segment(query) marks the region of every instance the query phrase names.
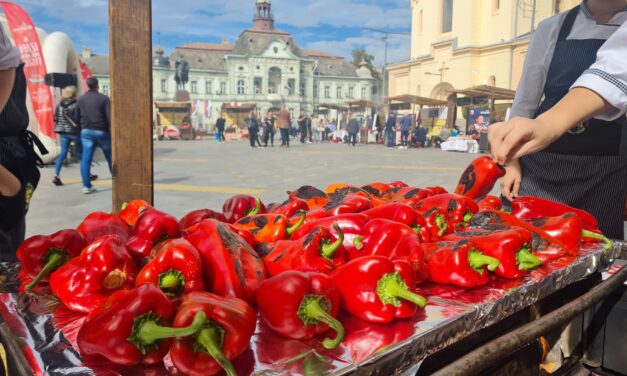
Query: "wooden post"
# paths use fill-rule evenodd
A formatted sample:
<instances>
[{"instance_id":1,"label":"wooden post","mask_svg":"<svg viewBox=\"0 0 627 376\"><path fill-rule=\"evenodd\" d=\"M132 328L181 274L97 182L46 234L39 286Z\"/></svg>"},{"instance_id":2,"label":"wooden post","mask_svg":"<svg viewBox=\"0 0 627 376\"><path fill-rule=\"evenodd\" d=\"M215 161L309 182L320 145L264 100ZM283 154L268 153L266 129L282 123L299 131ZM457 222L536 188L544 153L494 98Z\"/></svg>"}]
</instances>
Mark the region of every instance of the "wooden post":
<instances>
[{"instance_id":1,"label":"wooden post","mask_svg":"<svg viewBox=\"0 0 627 376\"><path fill-rule=\"evenodd\" d=\"M151 53L152 47L151 0L109 0L110 63L111 83L111 106L113 171L113 211L118 213L123 203L135 199L143 199L153 204L153 192L152 93L152 64Z\"/></svg>"}]
</instances>

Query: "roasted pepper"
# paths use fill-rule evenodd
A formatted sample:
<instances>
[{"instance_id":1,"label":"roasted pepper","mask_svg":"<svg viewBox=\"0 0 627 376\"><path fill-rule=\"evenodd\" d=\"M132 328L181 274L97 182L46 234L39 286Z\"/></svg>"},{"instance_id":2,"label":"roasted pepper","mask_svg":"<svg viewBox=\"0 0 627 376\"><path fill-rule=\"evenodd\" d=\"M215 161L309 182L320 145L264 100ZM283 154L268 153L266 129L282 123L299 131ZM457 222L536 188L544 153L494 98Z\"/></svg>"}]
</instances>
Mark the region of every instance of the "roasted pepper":
<instances>
[{"instance_id":1,"label":"roasted pepper","mask_svg":"<svg viewBox=\"0 0 627 376\"><path fill-rule=\"evenodd\" d=\"M135 285L138 286L145 284L153 284L157 286L170 298L180 298L184 293L188 293L192 291L204 290L204 284L201 260L199 253L189 242L183 239L174 239L162 242L154 249L151 261L140 270L135 281Z\"/></svg>"},{"instance_id":2,"label":"roasted pepper","mask_svg":"<svg viewBox=\"0 0 627 376\"><path fill-rule=\"evenodd\" d=\"M79 255L85 246L85 242L81 234L74 230L62 230L48 236L34 236L27 239L21 244L17 251L17 258L21 261L22 265L19 273L21 282L20 291L29 290L33 288L40 282L47 282L49 279L49 274L56 270L62 265L71 259Z\"/></svg>"},{"instance_id":3,"label":"roasted pepper","mask_svg":"<svg viewBox=\"0 0 627 376\"><path fill-rule=\"evenodd\" d=\"M303 213L300 218L296 223L290 224L290 219L284 215L280 214L259 214L242 218L235 223L234 226L239 229L248 231L253 234L253 235L257 243L272 242L280 240L285 240L305 222L306 214Z\"/></svg>"},{"instance_id":4,"label":"roasted pepper","mask_svg":"<svg viewBox=\"0 0 627 376\"><path fill-rule=\"evenodd\" d=\"M171 337L189 336L199 331L205 322L205 314L201 313L195 316L188 326L175 328L167 326L171 324L174 314L174 308L168 299L159 288L151 284L147 284L125 292L117 294L100 309L98 314L88 317L78 332L77 342L81 357L89 363L103 363L110 362L121 365L130 366L141 364L150 365L160 363L169 350L172 343Z\"/></svg>"},{"instance_id":5,"label":"roasted pepper","mask_svg":"<svg viewBox=\"0 0 627 376\"><path fill-rule=\"evenodd\" d=\"M325 206L331 200L326 193L319 189L312 186L303 186L294 191L288 192L289 198L290 200L298 198L304 200L307 204L310 210L311 210Z\"/></svg>"},{"instance_id":6,"label":"roasted pepper","mask_svg":"<svg viewBox=\"0 0 627 376\"><path fill-rule=\"evenodd\" d=\"M385 183L380 182L376 182L361 187L361 189L365 191L370 194L380 198L389 198L391 191L392 187Z\"/></svg>"},{"instance_id":7,"label":"roasted pepper","mask_svg":"<svg viewBox=\"0 0 627 376\"><path fill-rule=\"evenodd\" d=\"M137 270L132 258L119 238L113 234L99 238L82 250L81 254L63 265L50 276L50 286L53 293L71 310L88 313L104 303L109 296L120 289L129 289L133 287Z\"/></svg>"},{"instance_id":8,"label":"roasted pepper","mask_svg":"<svg viewBox=\"0 0 627 376\"><path fill-rule=\"evenodd\" d=\"M428 302L425 298L413 292L415 283L410 265L406 262L398 260L394 261L382 256L366 256L351 261L335 270L331 275L332 280L340 291L342 307L351 314L365 321L377 323L385 323L390 322L397 318L408 318L416 312L417 306L425 307Z\"/></svg>"},{"instance_id":9,"label":"roasted pepper","mask_svg":"<svg viewBox=\"0 0 627 376\"><path fill-rule=\"evenodd\" d=\"M570 212L558 217L540 217L529 220L530 223L539 228L551 236L563 242L566 246L574 248L582 241L592 239L596 241L600 241L604 243L604 249L609 250L613 245L611 241L601 234L583 229L583 221L576 213Z\"/></svg>"},{"instance_id":10,"label":"roasted pepper","mask_svg":"<svg viewBox=\"0 0 627 376\"><path fill-rule=\"evenodd\" d=\"M497 197L488 195L483 198L477 203L479 211L488 210L500 210L504 207L503 206L501 199Z\"/></svg>"},{"instance_id":11,"label":"roasted pepper","mask_svg":"<svg viewBox=\"0 0 627 376\"><path fill-rule=\"evenodd\" d=\"M413 207L420 201L432 195L429 191L420 188L410 187L401 187L399 188L393 188L389 200L390 202L394 202L401 203L409 205Z\"/></svg>"},{"instance_id":12,"label":"roasted pepper","mask_svg":"<svg viewBox=\"0 0 627 376\"><path fill-rule=\"evenodd\" d=\"M496 258L485 255L481 253L475 243L471 240L466 239L456 243L446 242L441 242L425 244L424 247L426 254L426 261L429 271L429 280L436 283L447 284L451 284L467 288L484 285L488 282L489 276L488 270L493 271L498 268L499 262Z\"/></svg>"},{"instance_id":13,"label":"roasted pepper","mask_svg":"<svg viewBox=\"0 0 627 376\"><path fill-rule=\"evenodd\" d=\"M155 209L145 209L139 216L135 226L135 234L126 244L127 248L138 265L144 265L154 246L165 240L177 238L181 235L177 219L173 216Z\"/></svg>"},{"instance_id":14,"label":"roasted pepper","mask_svg":"<svg viewBox=\"0 0 627 376\"><path fill-rule=\"evenodd\" d=\"M428 192L430 196L438 195L443 194L449 193L445 188L438 186L430 186L432 187L427 187L423 188L424 190Z\"/></svg>"},{"instance_id":15,"label":"roasted pepper","mask_svg":"<svg viewBox=\"0 0 627 376\"><path fill-rule=\"evenodd\" d=\"M335 339L327 338L322 343L325 348L332 349L338 346L343 339L344 331L341 324L336 318L339 308L339 292L327 275L320 273L305 273L297 271L287 271L262 282L257 293L257 304L263 320L271 329L288 338L306 340L327 332L331 327L336 333Z\"/></svg>"},{"instance_id":16,"label":"roasted pepper","mask_svg":"<svg viewBox=\"0 0 627 376\"><path fill-rule=\"evenodd\" d=\"M540 217L553 217L560 216L568 212L576 213L582 220L584 229L591 231L598 231L598 223L595 217L583 210L574 208L564 204L549 200L531 196L523 196L513 200L511 204L511 214L520 219L528 220Z\"/></svg>"},{"instance_id":17,"label":"roasted pepper","mask_svg":"<svg viewBox=\"0 0 627 376\"><path fill-rule=\"evenodd\" d=\"M463 173L455 190L456 194L465 196L473 199L478 199L490 193L498 179L505 175L505 169L499 165L489 156L482 156L472 161Z\"/></svg>"},{"instance_id":18,"label":"roasted pepper","mask_svg":"<svg viewBox=\"0 0 627 376\"><path fill-rule=\"evenodd\" d=\"M362 191L362 189L358 187L349 184L343 183L332 183L334 184L330 184L325 190L326 195L335 195L339 194L343 195Z\"/></svg>"},{"instance_id":19,"label":"roasted pepper","mask_svg":"<svg viewBox=\"0 0 627 376\"><path fill-rule=\"evenodd\" d=\"M200 313L208 319L193 336L176 338L170 352L171 360L180 373L191 376L207 376L217 374L223 369L228 376L237 376L236 372L230 361L234 359L245 351L256 328L256 315L252 307L242 300L230 297L223 297L207 292L193 292L185 296L174 320L174 328L184 328L192 325Z\"/></svg>"},{"instance_id":20,"label":"roasted pepper","mask_svg":"<svg viewBox=\"0 0 627 376\"><path fill-rule=\"evenodd\" d=\"M392 202L387 204L361 212L372 219L384 219L396 222L398 222L413 228L418 225L416 211L409 205L396 202Z\"/></svg>"},{"instance_id":21,"label":"roasted pepper","mask_svg":"<svg viewBox=\"0 0 627 376\"><path fill-rule=\"evenodd\" d=\"M249 244L222 222L212 219L207 219L185 231L189 234L184 237L199 251L202 261L202 267L205 280L205 285L208 290L223 296L236 297L243 299L250 303L254 302L255 292L261 282L265 277L265 270L263 262Z\"/></svg>"},{"instance_id":22,"label":"roasted pepper","mask_svg":"<svg viewBox=\"0 0 627 376\"><path fill-rule=\"evenodd\" d=\"M343 245L346 252L355 252L354 243L355 237L363 233L363 229L370 218L366 215L362 213L354 213L352 214L344 214L333 217L325 217L318 220L307 223L307 222L293 233L291 237L294 240L302 238L306 236L315 228L320 226L325 227L331 230L332 234L336 237L339 235L333 227L333 223L337 224L342 231L344 237L344 241Z\"/></svg>"},{"instance_id":23,"label":"roasted pepper","mask_svg":"<svg viewBox=\"0 0 627 376\"><path fill-rule=\"evenodd\" d=\"M449 218L447 212L443 209L436 207L429 208L421 207L416 209L417 213L418 232L422 241L425 242L432 242L437 240L443 236L454 231L454 227Z\"/></svg>"},{"instance_id":24,"label":"roasted pepper","mask_svg":"<svg viewBox=\"0 0 627 376\"><path fill-rule=\"evenodd\" d=\"M214 219L218 220L222 222L227 222L226 217L221 213L214 211L210 209L202 209L198 210L195 210L188 213L183 217L179 221L179 229L182 231L206 219Z\"/></svg>"},{"instance_id":25,"label":"roasted pepper","mask_svg":"<svg viewBox=\"0 0 627 376\"><path fill-rule=\"evenodd\" d=\"M415 205L419 212L423 213L429 209L434 208L444 209L446 212L448 217L453 225L456 225L460 223L468 223L474 214L478 212L478 206L473 199L455 194L446 194L439 194L425 198Z\"/></svg>"},{"instance_id":26,"label":"roasted pepper","mask_svg":"<svg viewBox=\"0 0 627 376\"><path fill-rule=\"evenodd\" d=\"M153 208L150 204L143 200L137 199L123 204L121 210L118 215L127 225L134 228L139 216L143 210Z\"/></svg>"},{"instance_id":27,"label":"roasted pepper","mask_svg":"<svg viewBox=\"0 0 627 376\"><path fill-rule=\"evenodd\" d=\"M278 204L274 207L272 209L268 208L268 213L285 215L287 217L291 217L301 212L306 212L310 209L306 201L299 198L295 198L293 199L289 199L280 204Z\"/></svg>"},{"instance_id":28,"label":"roasted pepper","mask_svg":"<svg viewBox=\"0 0 627 376\"><path fill-rule=\"evenodd\" d=\"M399 188L408 187L408 184L402 181L397 180L389 183L389 186L393 188Z\"/></svg>"},{"instance_id":29,"label":"roasted pepper","mask_svg":"<svg viewBox=\"0 0 627 376\"><path fill-rule=\"evenodd\" d=\"M337 234L337 238L333 235L329 229L321 226L314 229L306 236L297 240L292 244L285 248L281 247L276 248L271 252L265 256L263 260L270 276L275 276L281 273L289 270L293 270L309 272L318 272L327 274L346 261L346 256L343 251L342 244L344 239L342 231L337 224L333 224L334 229Z\"/></svg>"},{"instance_id":30,"label":"roasted pepper","mask_svg":"<svg viewBox=\"0 0 627 376\"><path fill-rule=\"evenodd\" d=\"M331 196L332 200L323 207L327 212L327 216L335 216L343 214L356 213L362 212L373 207L372 203L372 199L361 194L351 193L346 194L337 194Z\"/></svg>"},{"instance_id":31,"label":"roasted pepper","mask_svg":"<svg viewBox=\"0 0 627 376\"><path fill-rule=\"evenodd\" d=\"M223 205L223 213L228 223L234 223L241 218L252 215L261 214L265 213L266 209L260 199L249 195L236 195L226 200Z\"/></svg>"},{"instance_id":32,"label":"roasted pepper","mask_svg":"<svg viewBox=\"0 0 627 376\"><path fill-rule=\"evenodd\" d=\"M119 217L113 214L101 212L93 212L88 215L79 225L76 230L82 235L86 243L89 244L98 238L105 235L116 235L124 242L126 242L130 236L131 231L127 224Z\"/></svg>"}]
</instances>

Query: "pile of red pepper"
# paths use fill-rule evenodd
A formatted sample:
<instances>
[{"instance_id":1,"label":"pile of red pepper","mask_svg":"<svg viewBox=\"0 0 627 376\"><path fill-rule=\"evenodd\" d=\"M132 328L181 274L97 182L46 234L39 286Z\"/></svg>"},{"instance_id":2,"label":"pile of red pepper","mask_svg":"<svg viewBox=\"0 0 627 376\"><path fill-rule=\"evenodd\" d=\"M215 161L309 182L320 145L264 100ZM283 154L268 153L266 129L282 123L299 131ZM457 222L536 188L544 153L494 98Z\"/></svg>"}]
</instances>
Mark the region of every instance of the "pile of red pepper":
<instances>
[{"instance_id":1,"label":"pile of red pepper","mask_svg":"<svg viewBox=\"0 0 627 376\"><path fill-rule=\"evenodd\" d=\"M411 187L399 180L389 184L378 182L359 187L346 184L333 184L323 190L307 185L289 193L285 203L264 205L258 197L238 195L226 200L221 212L205 209L192 211L179 220L139 200L128 203L118 215L99 212L90 214L75 230L64 230L49 236L36 236L24 241L17 254L23 265L20 274L23 291L52 292L69 308L88 315L77 337L81 355L87 363L114 363L127 366L160 363L168 352L179 372L190 375L236 374L231 362L246 350L257 324L257 310L264 326L290 341L306 340L323 335L322 346L332 350L345 339L345 330L337 315L341 310L362 321L374 326L410 318L429 301L416 293L417 285L426 281L470 288L486 284L492 278L522 278L526 272L558 258L576 255L581 241L603 241L607 247L612 244L600 234L596 220L590 214L561 204L528 196L513 201L511 214L503 211L500 199L487 195L505 171L486 156L473 161L463 174L454 194L440 187ZM357 332L346 337L357 338Z\"/></svg>"}]
</instances>

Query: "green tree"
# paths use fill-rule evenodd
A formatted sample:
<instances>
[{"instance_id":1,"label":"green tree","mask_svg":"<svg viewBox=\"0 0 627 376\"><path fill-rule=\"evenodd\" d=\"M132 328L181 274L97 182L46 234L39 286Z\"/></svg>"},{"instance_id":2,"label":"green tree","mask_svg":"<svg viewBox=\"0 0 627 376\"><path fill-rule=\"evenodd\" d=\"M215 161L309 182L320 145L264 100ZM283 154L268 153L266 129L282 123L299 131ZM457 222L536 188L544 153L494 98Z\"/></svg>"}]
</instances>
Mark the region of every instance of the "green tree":
<instances>
[{"instance_id":1,"label":"green tree","mask_svg":"<svg viewBox=\"0 0 627 376\"><path fill-rule=\"evenodd\" d=\"M355 67L359 67L362 61L365 61L367 64L367 66L371 71L375 79L379 79L379 72L375 68L373 64L374 60L374 56L370 54L363 48L357 48L352 51L352 63Z\"/></svg>"}]
</instances>

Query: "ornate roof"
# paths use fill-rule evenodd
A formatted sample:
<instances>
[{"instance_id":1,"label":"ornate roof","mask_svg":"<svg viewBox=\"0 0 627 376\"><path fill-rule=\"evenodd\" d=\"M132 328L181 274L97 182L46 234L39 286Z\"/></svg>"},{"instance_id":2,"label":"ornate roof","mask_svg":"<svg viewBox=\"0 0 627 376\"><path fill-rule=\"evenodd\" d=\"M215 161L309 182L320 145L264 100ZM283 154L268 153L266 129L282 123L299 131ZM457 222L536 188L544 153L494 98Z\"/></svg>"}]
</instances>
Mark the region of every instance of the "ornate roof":
<instances>
[{"instance_id":1,"label":"ornate roof","mask_svg":"<svg viewBox=\"0 0 627 376\"><path fill-rule=\"evenodd\" d=\"M293 54L300 57L304 57L303 52L293 40L290 34L288 33L277 30L270 31L246 30L240 35L235 44L234 49L230 52L234 55L251 56L257 56L262 54L269 46L272 41L277 40L284 42L290 49Z\"/></svg>"}]
</instances>

